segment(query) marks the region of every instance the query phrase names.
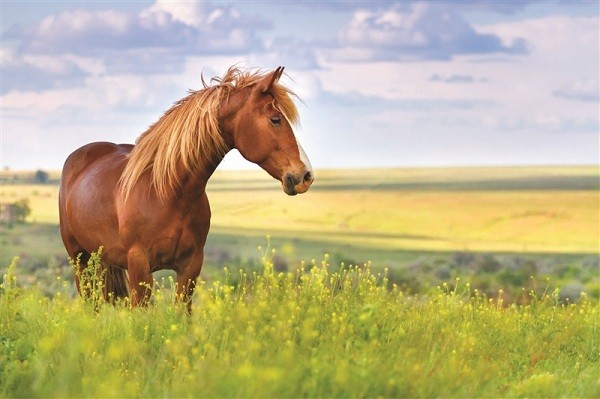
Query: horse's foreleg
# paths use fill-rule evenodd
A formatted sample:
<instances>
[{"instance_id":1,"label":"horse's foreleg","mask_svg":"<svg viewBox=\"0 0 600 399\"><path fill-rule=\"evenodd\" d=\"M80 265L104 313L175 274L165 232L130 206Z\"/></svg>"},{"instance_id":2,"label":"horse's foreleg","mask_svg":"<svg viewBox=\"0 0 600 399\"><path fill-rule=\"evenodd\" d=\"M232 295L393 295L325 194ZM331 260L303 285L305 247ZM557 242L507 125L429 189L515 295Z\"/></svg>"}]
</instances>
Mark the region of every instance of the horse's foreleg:
<instances>
[{"instance_id":1,"label":"horse's foreleg","mask_svg":"<svg viewBox=\"0 0 600 399\"><path fill-rule=\"evenodd\" d=\"M177 300L186 303L188 312L191 314L191 299L196 285L197 279L201 270L203 262L203 250L199 250L192 256L186 266L181 270L177 271L176 288Z\"/></svg>"},{"instance_id":2,"label":"horse's foreleg","mask_svg":"<svg viewBox=\"0 0 600 399\"><path fill-rule=\"evenodd\" d=\"M127 267L129 278L129 288L131 304L133 306L143 305L147 304L152 292L153 282L153 277L150 271L150 266L146 252L142 250L130 249L127 255Z\"/></svg>"}]
</instances>

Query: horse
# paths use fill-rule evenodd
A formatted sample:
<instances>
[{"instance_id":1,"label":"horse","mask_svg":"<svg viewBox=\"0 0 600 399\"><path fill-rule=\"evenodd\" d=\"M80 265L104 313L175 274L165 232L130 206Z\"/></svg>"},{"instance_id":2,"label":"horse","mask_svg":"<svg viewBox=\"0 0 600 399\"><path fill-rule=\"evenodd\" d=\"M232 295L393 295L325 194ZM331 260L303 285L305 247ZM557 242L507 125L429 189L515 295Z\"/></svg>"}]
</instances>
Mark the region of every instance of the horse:
<instances>
[{"instance_id":1,"label":"horse","mask_svg":"<svg viewBox=\"0 0 600 399\"><path fill-rule=\"evenodd\" d=\"M292 196L306 192L315 178L310 162L294 134L293 127L299 123L298 111L293 101L294 93L279 81L285 68L280 67L270 72L230 67L224 76L211 78L208 85L202 76L202 89L190 92L170 108L136 140L135 145L95 142L83 146L68 156L63 167L59 193L60 234L67 252L72 259L79 257L79 271L85 269L92 253L103 247L101 265L105 281L104 298L112 300L129 297L131 306L147 304L152 292L153 272L164 269L174 270L176 274L176 295L191 309L191 298L203 265L204 249L210 226L211 211L206 192L206 183L229 150L236 149L247 160L258 165L274 178L280 181L285 194ZM83 289L77 271L74 277L79 294Z\"/></svg>"}]
</instances>

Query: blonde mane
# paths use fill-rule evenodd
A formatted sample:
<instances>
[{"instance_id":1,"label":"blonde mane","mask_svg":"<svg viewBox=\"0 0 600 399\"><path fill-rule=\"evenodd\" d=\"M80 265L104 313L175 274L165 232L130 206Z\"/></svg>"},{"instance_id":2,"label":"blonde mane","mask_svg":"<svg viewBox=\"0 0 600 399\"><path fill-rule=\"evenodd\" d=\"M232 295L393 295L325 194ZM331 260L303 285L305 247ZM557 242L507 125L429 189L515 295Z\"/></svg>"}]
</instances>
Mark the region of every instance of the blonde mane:
<instances>
[{"instance_id":1,"label":"blonde mane","mask_svg":"<svg viewBox=\"0 0 600 399\"><path fill-rule=\"evenodd\" d=\"M128 160L119 182L122 194L126 200L131 191L142 175L148 170L151 174L151 181L159 198L164 199L180 187L183 177L178 169L179 164L187 174L201 171L203 160L223 157L229 149L221 134L217 117L219 107L233 92L255 84L268 74L257 71L245 71L232 66L223 77L212 77L208 86L202 78L203 89L196 91L190 90L190 94L177 102L155 123L148 128L136 141L136 145L128 156ZM298 122L298 111L291 97L296 95L283 85L274 83L270 91L274 98L274 105L292 125Z\"/></svg>"}]
</instances>

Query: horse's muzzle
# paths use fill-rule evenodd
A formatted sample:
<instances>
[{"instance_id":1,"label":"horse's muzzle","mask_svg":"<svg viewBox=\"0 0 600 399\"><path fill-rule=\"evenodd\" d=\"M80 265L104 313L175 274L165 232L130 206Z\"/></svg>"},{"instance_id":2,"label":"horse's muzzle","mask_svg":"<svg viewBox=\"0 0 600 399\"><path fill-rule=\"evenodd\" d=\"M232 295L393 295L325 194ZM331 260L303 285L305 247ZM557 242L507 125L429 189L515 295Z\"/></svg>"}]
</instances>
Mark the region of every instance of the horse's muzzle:
<instances>
[{"instance_id":1,"label":"horse's muzzle","mask_svg":"<svg viewBox=\"0 0 600 399\"><path fill-rule=\"evenodd\" d=\"M305 171L304 173L298 176L290 173L286 174L283 179L282 182L283 189L285 193L291 196L304 193L308 190L314 180L313 172L309 171Z\"/></svg>"}]
</instances>

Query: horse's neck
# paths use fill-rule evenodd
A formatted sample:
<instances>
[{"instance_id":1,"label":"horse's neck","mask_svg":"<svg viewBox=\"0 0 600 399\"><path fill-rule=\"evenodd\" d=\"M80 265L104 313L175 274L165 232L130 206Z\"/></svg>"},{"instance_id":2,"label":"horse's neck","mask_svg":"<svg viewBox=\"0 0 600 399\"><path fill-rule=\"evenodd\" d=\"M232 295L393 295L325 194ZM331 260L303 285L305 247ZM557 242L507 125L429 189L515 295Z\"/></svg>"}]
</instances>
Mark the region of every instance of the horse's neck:
<instances>
[{"instance_id":1,"label":"horse's neck","mask_svg":"<svg viewBox=\"0 0 600 399\"><path fill-rule=\"evenodd\" d=\"M248 97L249 91L243 89L239 92L232 93L220 106L218 113L218 121L222 136L229 150L234 148L233 132L235 128L235 119L238 112ZM183 165L178 165L178 172L181 172L183 177L182 182L182 190L196 191L205 188L208 181L222 160L223 156L213 154L212 158L206 157L201 160L201 167L198 172L193 174L185 173Z\"/></svg>"},{"instance_id":2,"label":"horse's neck","mask_svg":"<svg viewBox=\"0 0 600 399\"><path fill-rule=\"evenodd\" d=\"M211 159L202 159L200 168L194 173L186 171L182 164L178 165L178 173L182 176L181 183L181 191L178 196L182 194L190 194L199 192L203 192L208 181L224 157L216 156Z\"/></svg>"},{"instance_id":3,"label":"horse's neck","mask_svg":"<svg viewBox=\"0 0 600 399\"><path fill-rule=\"evenodd\" d=\"M233 131L235 127L235 118L237 113L240 109L248 95L247 90L243 90L240 92L235 92L228 96L219 107L218 116L218 120L220 131L227 148L227 152L234 148ZM182 164L178 165L178 171L182 177L182 189L191 191L204 190L208 181L216 169L223 159L224 155L214 154L210 157L205 157L201 159L201 166L195 174L188 174Z\"/></svg>"}]
</instances>

